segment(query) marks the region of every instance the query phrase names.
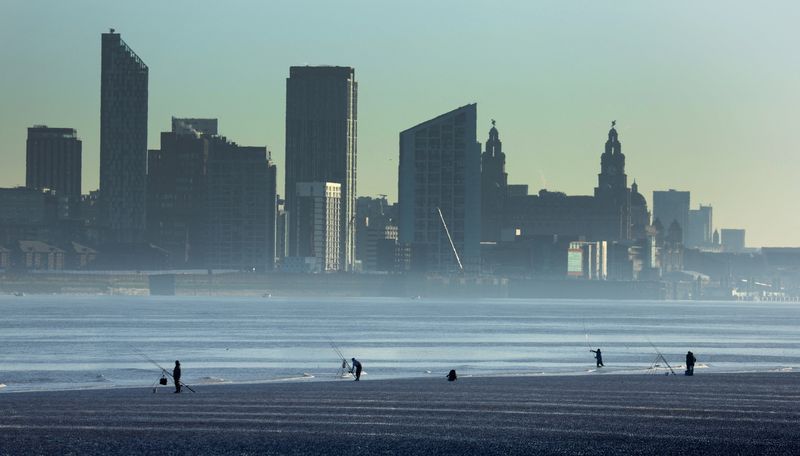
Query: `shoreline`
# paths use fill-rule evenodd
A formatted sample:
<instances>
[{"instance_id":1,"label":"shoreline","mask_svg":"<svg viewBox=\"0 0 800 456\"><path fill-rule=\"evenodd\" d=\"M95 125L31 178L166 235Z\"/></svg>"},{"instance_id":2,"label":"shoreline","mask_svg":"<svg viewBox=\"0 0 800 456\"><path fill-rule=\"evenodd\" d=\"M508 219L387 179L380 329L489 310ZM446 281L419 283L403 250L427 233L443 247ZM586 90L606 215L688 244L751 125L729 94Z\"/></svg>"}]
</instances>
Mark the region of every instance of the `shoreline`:
<instances>
[{"instance_id":1,"label":"shoreline","mask_svg":"<svg viewBox=\"0 0 800 456\"><path fill-rule=\"evenodd\" d=\"M196 388L198 392L153 394L146 388L16 394L3 396L0 447L0 454L150 454L161 452L176 455L288 454L301 455L345 453L353 455L391 454L493 455L552 454L797 454L800 449L796 428L800 413L797 389L800 373L756 373L734 374L712 373L692 376L582 376L464 377L455 382L430 378L417 379L236 385L211 385Z\"/></svg>"},{"instance_id":2,"label":"shoreline","mask_svg":"<svg viewBox=\"0 0 800 456\"><path fill-rule=\"evenodd\" d=\"M458 374L459 379L498 379L529 378L620 377L636 376L655 377L671 376L668 369L659 367L653 373L644 367L636 369L629 366L617 369L612 366L607 370L589 369L585 371L563 372L536 372L532 371L479 374ZM325 377L314 375L297 375L299 376L254 380L202 382L185 382L192 387L214 387L283 384L294 384L342 383L354 380L350 378ZM21 390L8 389L9 385L0 383L0 396L4 394L35 394L55 392L112 391L152 389L155 385L117 385L64 388L33 389ZM695 376L718 375L728 376L735 375L766 374L785 375L800 374L800 370L791 366L777 367L765 370L706 371L707 367L697 366ZM385 382L423 380L435 381L446 376L446 373L408 376L395 376L370 379L368 373L364 373L361 381L370 382ZM683 377L683 367L673 367L675 377ZM173 389L172 380L166 385L157 385L157 389Z\"/></svg>"}]
</instances>

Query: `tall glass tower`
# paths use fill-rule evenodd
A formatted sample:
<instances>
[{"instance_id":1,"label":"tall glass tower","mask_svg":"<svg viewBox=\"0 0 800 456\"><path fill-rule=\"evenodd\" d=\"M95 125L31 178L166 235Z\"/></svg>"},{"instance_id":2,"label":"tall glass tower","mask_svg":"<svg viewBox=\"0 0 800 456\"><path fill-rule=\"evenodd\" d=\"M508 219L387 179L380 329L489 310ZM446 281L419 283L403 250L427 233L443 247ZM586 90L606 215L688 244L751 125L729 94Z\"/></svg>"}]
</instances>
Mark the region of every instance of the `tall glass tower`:
<instances>
[{"instance_id":1,"label":"tall glass tower","mask_svg":"<svg viewBox=\"0 0 800 456\"><path fill-rule=\"evenodd\" d=\"M101 223L104 241L115 243L141 242L145 231L148 96L148 67L121 38L112 28L109 33L102 34L101 88L100 168L100 185Z\"/></svg>"},{"instance_id":2,"label":"tall glass tower","mask_svg":"<svg viewBox=\"0 0 800 456\"><path fill-rule=\"evenodd\" d=\"M286 140L285 209L289 218L289 256L298 256L298 233L297 220L292 211L296 209L297 184L305 182L328 182L341 184L340 237L340 267L347 271L352 270L355 259L355 221L357 142L357 86L353 68L333 66L290 67L290 76L287 80L286 115Z\"/></svg>"}]
</instances>

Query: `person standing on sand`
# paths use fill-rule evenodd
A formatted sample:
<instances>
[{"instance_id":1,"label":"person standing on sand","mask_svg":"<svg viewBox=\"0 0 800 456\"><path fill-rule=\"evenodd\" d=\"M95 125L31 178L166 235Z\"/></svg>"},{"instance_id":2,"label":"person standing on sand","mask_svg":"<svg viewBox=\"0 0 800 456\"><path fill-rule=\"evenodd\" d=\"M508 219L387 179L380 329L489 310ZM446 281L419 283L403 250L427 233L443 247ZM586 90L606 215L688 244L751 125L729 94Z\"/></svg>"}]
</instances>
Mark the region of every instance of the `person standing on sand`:
<instances>
[{"instance_id":1,"label":"person standing on sand","mask_svg":"<svg viewBox=\"0 0 800 456\"><path fill-rule=\"evenodd\" d=\"M181 381L180 383L181 371L180 363L177 359L175 362L175 366L172 373L173 378L175 385L175 392L173 393L181 393Z\"/></svg>"},{"instance_id":2,"label":"person standing on sand","mask_svg":"<svg viewBox=\"0 0 800 456\"><path fill-rule=\"evenodd\" d=\"M597 368L604 367L601 350L599 347L597 350L591 350L589 351L595 353L596 363Z\"/></svg>"},{"instance_id":3,"label":"person standing on sand","mask_svg":"<svg viewBox=\"0 0 800 456\"><path fill-rule=\"evenodd\" d=\"M355 381L359 381L362 370L362 365L359 361L354 358L351 358L353 368L355 371L354 376L355 374Z\"/></svg>"},{"instance_id":4,"label":"person standing on sand","mask_svg":"<svg viewBox=\"0 0 800 456\"><path fill-rule=\"evenodd\" d=\"M447 380L452 382L457 380L457 375L455 370L453 369L454 370L450 370L447 376Z\"/></svg>"},{"instance_id":5,"label":"person standing on sand","mask_svg":"<svg viewBox=\"0 0 800 456\"><path fill-rule=\"evenodd\" d=\"M689 376L693 375L694 366L696 361L696 359L691 351L688 351L688 352L686 356L686 368L685 375Z\"/></svg>"}]
</instances>

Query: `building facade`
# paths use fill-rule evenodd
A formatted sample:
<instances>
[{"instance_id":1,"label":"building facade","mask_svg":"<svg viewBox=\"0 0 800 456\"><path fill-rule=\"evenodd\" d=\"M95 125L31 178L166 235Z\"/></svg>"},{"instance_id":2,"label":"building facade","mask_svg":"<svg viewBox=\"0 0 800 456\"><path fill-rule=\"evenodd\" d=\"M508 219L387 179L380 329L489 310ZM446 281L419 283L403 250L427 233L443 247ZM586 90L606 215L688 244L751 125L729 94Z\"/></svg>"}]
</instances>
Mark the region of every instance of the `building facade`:
<instances>
[{"instance_id":1,"label":"building facade","mask_svg":"<svg viewBox=\"0 0 800 456\"><path fill-rule=\"evenodd\" d=\"M684 234L688 230L689 224L690 192L686 191L678 191L671 189L667 191L653 191L653 220L657 219L661 221L662 225L666 228L670 227L673 221L676 221Z\"/></svg>"},{"instance_id":2,"label":"building facade","mask_svg":"<svg viewBox=\"0 0 800 456\"><path fill-rule=\"evenodd\" d=\"M746 229L722 229L720 233L720 240L723 252L741 253L746 250Z\"/></svg>"},{"instance_id":3,"label":"building facade","mask_svg":"<svg viewBox=\"0 0 800 456\"><path fill-rule=\"evenodd\" d=\"M82 141L77 137L76 129L66 128L49 128L45 126L35 126L28 129L28 134L26 146L26 187L39 190L49 189L55 191L58 195L71 198L76 202L80 201L81 191Z\"/></svg>"},{"instance_id":4,"label":"building facade","mask_svg":"<svg viewBox=\"0 0 800 456\"><path fill-rule=\"evenodd\" d=\"M220 136L209 138L209 155L207 177L206 237L205 260L208 268L254 271L268 271L273 269L275 261L276 166L271 163L266 147L250 147L240 146Z\"/></svg>"},{"instance_id":5,"label":"building facade","mask_svg":"<svg viewBox=\"0 0 800 456\"><path fill-rule=\"evenodd\" d=\"M295 214L293 218L296 245L292 246L292 250L297 252L296 257L307 258L314 258L316 264L314 270L318 272L333 272L342 270L340 250L340 226L339 221L341 217L342 199L341 184L329 182L298 182L296 185Z\"/></svg>"},{"instance_id":6,"label":"building facade","mask_svg":"<svg viewBox=\"0 0 800 456\"><path fill-rule=\"evenodd\" d=\"M400 243L411 246L412 269L420 271L441 272L480 271L481 207L481 155L480 144L476 139L477 104L471 104L459 108L413 127L400 133L399 194L399 214L398 235Z\"/></svg>"},{"instance_id":7,"label":"building facade","mask_svg":"<svg viewBox=\"0 0 800 456\"><path fill-rule=\"evenodd\" d=\"M685 243L687 247L694 248L707 248L713 246L713 210L711 206L706 206L700 205L699 209L689 210L689 220Z\"/></svg>"},{"instance_id":8,"label":"building facade","mask_svg":"<svg viewBox=\"0 0 800 456\"><path fill-rule=\"evenodd\" d=\"M114 243L135 243L143 240L146 226L147 123L148 113L148 67L112 28L111 32L102 34L100 148L100 185L101 221L104 241Z\"/></svg>"},{"instance_id":9,"label":"building facade","mask_svg":"<svg viewBox=\"0 0 800 456\"><path fill-rule=\"evenodd\" d=\"M176 268L205 268L207 200L207 179L210 144L209 138L196 130L189 124L173 117L172 132L161 132L161 149L148 151L147 209L147 240L168 252L170 264ZM216 131L216 119L201 119L214 126L213 131Z\"/></svg>"},{"instance_id":10,"label":"building facade","mask_svg":"<svg viewBox=\"0 0 800 456\"><path fill-rule=\"evenodd\" d=\"M15 188L0 188L0 245L10 246L15 243L22 240L39 240L48 241L55 240L60 236L58 222L58 213L59 201L54 192L32 189L23 187Z\"/></svg>"},{"instance_id":11,"label":"building facade","mask_svg":"<svg viewBox=\"0 0 800 456\"><path fill-rule=\"evenodd\" d=\"M285 210L291 226L298 226L291 220L294 214L298 182L325 182L341 184L341 214L339 243L340 265L343 270L352 271L355 261L355 219L357 147L357 85L353 68L328 66L290 67L290 76L287 80L286 115L285 184ZM293 230L289 235L289 256L298 256L297 250L299 233Z\"/></svg>"}]
</instances>

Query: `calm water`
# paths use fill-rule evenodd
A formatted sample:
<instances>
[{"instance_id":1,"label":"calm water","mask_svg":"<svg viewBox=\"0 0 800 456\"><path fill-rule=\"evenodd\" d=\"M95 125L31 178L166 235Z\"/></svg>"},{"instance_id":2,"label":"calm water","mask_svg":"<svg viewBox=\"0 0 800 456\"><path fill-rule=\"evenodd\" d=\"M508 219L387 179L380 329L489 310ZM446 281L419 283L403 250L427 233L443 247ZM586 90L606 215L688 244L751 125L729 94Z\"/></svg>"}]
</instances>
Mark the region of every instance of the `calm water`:
<instances>
[{"instance_id":1,"label":"calm water","mask_svg":"<svg viewBox=\"0 0 800 456\"><path fill-rule=\"evenodd\" d=\"M0 392L71 388L99 388L153 384L160 371L134 353L139 349L170 370L175 359L181 359L186 383L334 380L341 362L328 342L333 339L347 357L359 357L367 374L364 379L419 376L442 376L453 367L462 375L492 375L558 373L596 375L587 345L602 347L606 366L602 373L621 372L646 374L656 355L650 341L662 351L669 362L681 366L685 352L691 348L698 358L698 374L709 371L777 370L800 367L800 305L776 303L526 300L465 301L390 299L264 299L253 298L0 296L0 383L7 384Z\"/></svg>"}]
</instances>

